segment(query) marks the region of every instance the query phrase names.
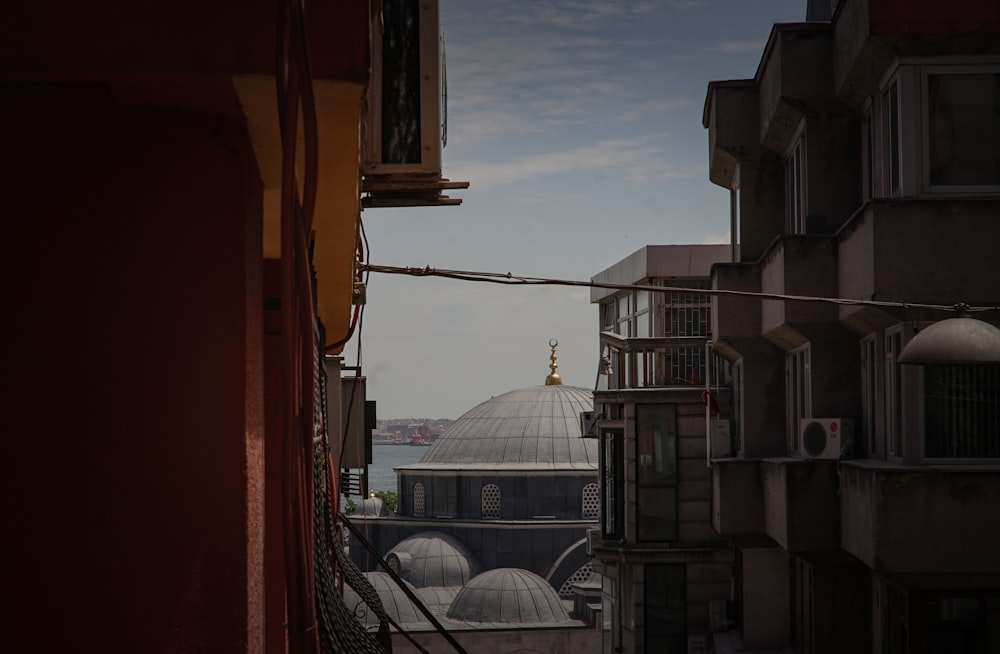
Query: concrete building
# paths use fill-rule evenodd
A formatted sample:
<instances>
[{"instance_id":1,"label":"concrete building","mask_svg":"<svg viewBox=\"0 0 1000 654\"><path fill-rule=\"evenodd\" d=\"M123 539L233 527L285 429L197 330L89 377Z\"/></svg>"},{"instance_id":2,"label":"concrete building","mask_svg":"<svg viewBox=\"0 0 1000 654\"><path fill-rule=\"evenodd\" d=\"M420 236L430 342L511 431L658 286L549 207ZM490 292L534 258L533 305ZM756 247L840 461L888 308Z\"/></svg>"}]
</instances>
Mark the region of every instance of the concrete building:
<instances>
[{"instance_id":1,"label":"concrete building","mask_svg":"<svg viewBox=\"0 0 1000 654\"><path fill-rule=\"evenodd\" d=\"M637 290L592 289L591 300L599 305L605 383L594 392L595 427L591 435L599 439L601 486L601 527L591 533L589 545L602 578L603 652L667 652L707 651L712 607L718 612L729 597L734 555L728 543L711 529L711 494L706 437L719 423L717 410L706 417L706 400L712 408L729 382L726 363L708 352L711 312L707 289L712 264L729 260L730 248L724 245L647 246L594 277L593 281L613 285L641 285ZM726 433L722 433L721 446L728 447Z\"/></svg>"},{"instance_id":2,"label":"concrete building","mask_svg":"<svg viewBox=\"0 0 1000 654\"><path fill-rule=\"evenodd\" d=\"M383 93L387 58L378 36L415 24L416 3L160 0L129 4L109 0L81 3L52 0L5 7L0 78L5 283L9 305L4 363L9 441L5 456L5 586L10 597L3 651L309 652L374 650L373 640L355 626L331 583L330 539L319 516L339 494L326 488L327 433L341 434L341 415L323 410L318 391L341 380L321 376L321 353L338 353L351 332L358 288L359 223L362 206L455 203L442 195L436 110L417 126L406 111L386 115L386 109L440 98L436 73ZM420 2L423 33L405 41L413 47L438 46L436 2ZM383 129L421 135L420 152L401 151L377 140ZM422 60L434 72L440 63L433 55Z\"/></svg>"},{"instance_id":3,"label":"concrete building","mask_svg":"<svg viewBox=\"0 0 1000 654\"><path fill-rule=\"evenodd\" d=\"M1000 368L984 366L901 366L900 352L919 329L950 314L922 305L1000 305L996 255L1000 225L1000 5L993 1L911 2L844 0L825 7L810 2L810 13L829 20L774 26L753 79L711 82L704 105L704 125L708 128L711 180L732 193L733 260L713 266L712 289L872 301L852 306L720 295L712 298L712 347L732 365L731 401L726 402L735 456L712 460L712 528L734 543L734 577L726 622L732 629L714 635L716 652L794 650L803 654L848 652L969 654L1000 651L1000 527L995 520L1000 489ZM994 310L976 316L997 323Z\"/></svg>"}]
</instances>

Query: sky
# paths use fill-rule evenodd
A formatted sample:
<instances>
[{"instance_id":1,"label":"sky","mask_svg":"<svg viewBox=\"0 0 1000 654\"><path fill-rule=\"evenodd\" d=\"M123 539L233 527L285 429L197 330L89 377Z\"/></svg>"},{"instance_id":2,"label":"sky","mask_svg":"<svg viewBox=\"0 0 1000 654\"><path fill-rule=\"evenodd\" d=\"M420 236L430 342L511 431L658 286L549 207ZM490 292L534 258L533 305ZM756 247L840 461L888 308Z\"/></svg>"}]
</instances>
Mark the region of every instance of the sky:
<instances>
[{"instance_id":1,"label":"sky","mask_svg":"<svg viewBox=\"0 0 1000 654\"><path fill-rule=\"evenodd\" d=\"M701 122L708 81L753 78L773 22L804 21L807 0L440 0L441 28L446 40L448 139L443 154L444 178L470 182L470 189L445 192L464 201L459 207L365 209L362 216L372 264L515 273L527 276L587 280L647 244L729 243L729 192L708 182L708 135ZM502 286L428 277L371 274L362 326L344 349L345 365L356 365L359 351L369 399L376 399L378 418L456 418L480 403L510 390L543 384L549 369L549 339L558 339L557 365L564 384L594 389L599 361L598 311L587 288Z\"/></svg>"}]
</instances>

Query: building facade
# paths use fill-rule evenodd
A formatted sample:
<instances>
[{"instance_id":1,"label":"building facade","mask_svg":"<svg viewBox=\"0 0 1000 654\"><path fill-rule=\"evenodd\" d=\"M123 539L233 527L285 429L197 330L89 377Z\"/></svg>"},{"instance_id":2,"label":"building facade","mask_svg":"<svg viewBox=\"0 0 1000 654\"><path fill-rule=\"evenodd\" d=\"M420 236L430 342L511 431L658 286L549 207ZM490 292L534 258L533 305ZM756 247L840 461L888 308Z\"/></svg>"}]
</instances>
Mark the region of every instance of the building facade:
<instances>
[{"instance_id":1,"label":"building facade","mask_svg":"<svg viewBox=\"0 0 1000 654\"><path fill-rule=\"evenodd\" d=\"M403 112L382 117L391 102L375 103L385 54L373 32L399 33L420 7L426 35L406 42L438 46L436 2L324 3L278 0L73 3L55 0L10 7L0 48L4 217L10 218L3 256L13 319L5 360L13 431L33 436L14 439L8 451L7 491L9 592L18 597L2 639L4 651L164 651L261 652L371 651L371 638L339 629L320 608L317 595L343 609L327 582L332 575L321 514L327 464L326 435L341 433L341 416L322 410L322 386L340 387L339 375L323 378L321 353L338 353L350 335L359 298L359 229L362 206L445 203L439 158L365 144L365 138L413 122ZM407 102L440 97L436 73L404 88ZM440 143L423 137L422 152L433 154ZM424 57L435 72L440 61Z\"/></svg>"},{"instance_id":2,"label":"building facade","mask_svg":"<svg viewBox=\"0 0 1000 654\"><path fill-rule=\"evenodd\" d=\"M1000 650L1000 531L994 519L1000 494L1000 367L901 365L899 354L918 330L951 314L934 308L964 304L996 308L1000 294L995 250L1000 233L1000 10L995 2L891 2L884 0L843 0L819 22L774 25L754 79L710 83L703 121L708 130L711 180L732 193L733 259L712 268L711 288L769 294L768 298L721 295L712 298L712 348L732 364L732 399L728 407L735 456L712 460L712 530L733 542L734 576L726 623L734 628L714 635L716 651L875 652L881 654L947 652L970 654ZM785 295L862 300L860 305L782 300ZM975 316L998 323L996 310Z\"/></svg>"},{"instance_id":3,"label":"building facade","mask_svg":"<svg viewBox=\"0 0 1000 654\"><path fill-rule=\"evenodd\" d=\"M708 346L711 306L707 294L711 265L728 260L730 249L724 245L646 246L592 279L609 285L639 285L637 290L592 289L591 300L599 305L604 381L594 393L595 426L590 435L598 439L602 490L600 527L589 536L595 567L602 575L603 652L669 653L707 650L711 611L727 602L734 560L728 543L711 529L711 495L707 437L720 423L718 408L728 404L728 371L724 361L710 353ZM722 431L716 447L728 449L728 436Z\"/></svg>"}]
</instances>

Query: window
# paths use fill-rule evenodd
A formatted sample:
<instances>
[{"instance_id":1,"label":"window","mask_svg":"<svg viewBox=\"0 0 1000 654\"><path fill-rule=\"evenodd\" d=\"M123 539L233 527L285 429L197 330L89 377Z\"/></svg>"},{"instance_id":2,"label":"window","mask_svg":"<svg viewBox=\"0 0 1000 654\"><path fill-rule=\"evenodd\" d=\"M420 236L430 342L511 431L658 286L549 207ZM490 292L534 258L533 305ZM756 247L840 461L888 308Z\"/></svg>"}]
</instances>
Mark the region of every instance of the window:
<instances>
[{"instance_id":1,"label":"window","mask_svg":"<svg viewBox=\"0 0 1000 654\"><path fill-rule=\"evenodd\" d=\"M730 418L731 430L731 438L741 454L744 450L742 427L743 401L743 359L741 359L733 365L731 382L732 392L732 409Z\"/></svg>"},{"instance_id":2,"label":"window","mask_svg":"<svg viewBox=\"0 0 1000 654\"><path fill-rule=\"evenodd\" d=\"M637 540L641 542L663 542L676 540L678 535L677 504L678 470L676 424L676 406L640 405L637 409L636 424Z\"/></svg>"},{"instance_id":3,"label":"window","mask_svg":"<svg viewBox=\"0 0 1000 654\"><path fill-rule=\"evenodd\" d=\"M806 344L786 354L786 403L787 437L788 451L796 454L799 450L799 427L801 419L811 417L811 382L810 359L810 346Z\"/></svg>"},{"instance_id":4,"label":"window","mask_svg":"<svg viewBox=\"0 0 1000 654\"><path fill-rule=\"evenodd\" d=\"M601 437L601 448L599 462L602 486L601 505L601 515L602 537L609 539L620 539L622 535L623 503L622 490L619 486L623 483L623 457L624 453L622 448L623 430L603 430Z\"/></svg>"},{"instance_id":5,"label":"window","mask_svg":"<svg viewBox=\"0 0 1000 654\"><path fill-rule=\"evenodd\" d=\"M898 356L902 349L902 331L900 327L886 331L884 342L885 361L884 376L885 402L885 432L887 453L894 457L902 457L902 404L901 393L902 379L900 365L897 361Z\"/></svg>"},{"instance_id":6,"label":"window","mask_svg":"<svg viewBox=\"0 0 1000 654\"><path fill-rule=\"evenodd\" d=\"M926 79L927 143L927 174L930 187L1000 187L1000 157L997 146L1000 141L1000 72L985 72L939 73L931 68Z\"/></svg>"},{"instance_id":7,"label":"window","mask_svg":"<svg viewBox=\"0 0 1000 654\"><path fill-rule=\"evenodd\" d=\"M861 341L862 373L862 436L865 447L865 455L872 456L876 451L877 401L877 372L879 360L877 356L877 341L875 335L871 335Z\"/></svg>"},{"instance_id":8,"label":"window","mask_svg":"<svg viewBox=\"0 0 1000 654\"><path fill-rule=\"evenodd\" d=\"M898 80L893 79L882 95L883 135L883 160L887 166L886 175L888 182L890 197L897 197L901 195L901 177L900 164L901 152L899 102L899 87Z\"/></svg>"},{"instance_id":9,"label":"window","mask_svg":"<svg viewBox=\"0 0 1000 654\"><path fill-rule=\"evenodd\" d=\"M865 166L864 171L864 185L866 192L866 200L870 200L876 197L877 190L875 170L876 162L875 151L876 153L875 119L873 106L869 104L865 112L864 121L864 154L865 158L864 162Z\"/></svg>"},{"instance_id":10,"label":"window","mask_svg":"<svg viewBox=\"0 0 1000 654\"><path fill-rule=\"evenodd\" d=\"M924 366L924 455L928 458L959 459L1000 459L1000 368L991 366Z\"/></svg>"},{"instance_id":11,"label":"window","mask_svg":"<svg viewBox=\"0 0 1000 654\"><path fill-rule=\"evenodd\" d=\"M500 514L500 504L501 492L499 487L494 484L487 484L482 487L481 494L481 510L483 518L498 518Z\"/></svg>"},{"instance_id":12,"label":"window","mask_svg":"<svg viewBox=\"0 0 1000 654\"><path fill-rule=\"evenodd\" d=\"M801 134L795 140L786 157L786 209L789 232L795 234L806 234L805 218L806 214L806 178L805 155L805 135Z\"/></svg>"},{"instance_id":13,"label":"window","mask_svg":"<svg viewBox=\"0 0 1000 654\"><path fill-rule=\"evenodd\" d=\"M644 568L644 651L662 654L685 654L687 650L686 617L686 583L685 566L681 564L646 564Z\"/></svg>"},{"instance_id":14,"label":"window","mask_svg":"<svg viewBox=\"0 0 1000 654\"><path fill-rule=\"evenodd\" d=\"M425 517L425 492L424 483L418 482L412 486L413 515L416 517Z\"/></svg>"},{"instance_id":15,"label":"window","mask_svg":"<svg viewBox=\"0 0 1000 654\"><path fill-rule=\"evenodd\" d=\"M583 488L582 495L582 517L585 519L596 519L599 514L599 506L600 502L599 487L597 483L590 483Z\"/></svg>"},{"instance_id":16,"label":"window","mask_svg":"<svg viewBox=\"0 0 1000 654\"><path fill-rule=\"evenodd\" d=\"M741 177L738 163L736 169L730 192L731 232L731 262L740 262L740 243L741 215L740 211L741 195Z\"/></svg>"}]
</instances>

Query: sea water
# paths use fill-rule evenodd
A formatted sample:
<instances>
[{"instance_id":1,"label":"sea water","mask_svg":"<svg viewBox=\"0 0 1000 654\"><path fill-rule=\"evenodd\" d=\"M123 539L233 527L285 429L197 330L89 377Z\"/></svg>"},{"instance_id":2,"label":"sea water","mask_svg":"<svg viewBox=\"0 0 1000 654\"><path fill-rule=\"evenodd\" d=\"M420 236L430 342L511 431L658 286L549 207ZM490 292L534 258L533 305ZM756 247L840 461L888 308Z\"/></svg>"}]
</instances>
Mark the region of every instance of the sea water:
<instances>
[{"instance_id":1,"label":"sea water","mask_svg":"<svg viewBox=\"0 0 1000 654\"><path fill-rule=\"evenodd\" d=\"M430 448L425 446L397 445L383 445L373 444L372 463L369 467L369 486L372 491L390 491L397 492L397 484L396 475L393 471L394 467L408 464L417 463Z\"/></svg>"}]
</instances>

